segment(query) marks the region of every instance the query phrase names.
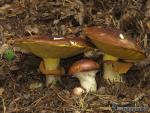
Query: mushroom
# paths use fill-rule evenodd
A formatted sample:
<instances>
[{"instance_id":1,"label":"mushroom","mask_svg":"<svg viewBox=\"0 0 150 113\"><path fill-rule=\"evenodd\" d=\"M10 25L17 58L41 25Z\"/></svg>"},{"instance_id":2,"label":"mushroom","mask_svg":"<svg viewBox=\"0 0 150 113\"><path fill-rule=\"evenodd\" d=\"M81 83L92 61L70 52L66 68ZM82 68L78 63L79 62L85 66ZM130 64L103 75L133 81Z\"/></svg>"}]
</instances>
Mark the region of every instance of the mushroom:
<instances>
[{"instance_id":1,"label":"mushroom","mask_svg":"<svg viewBox=\"0 0 150 113\"><path fill-rule=\"evenodd\" d=\"M69 71L69 75L73 75L73 76L78 78L82 87L88 92L95 92L97 90L97 86L95 78L95 76L98 71L99 67L100 67L98 63L90 59L84 59L77 61L70 67Z\"/></svg>"},{"instance_id":2,"label":"mushroom","mask_svg":"<svg viewBox=\"0 0 150 113\"><path fill-rule=\"evenodd\" d=\"M85 92L83 88L79 87L75 87L73 90L73 94L77 96L80 96Z\"/></svg>"},{"instance_id":3,"label":"mushroom","mask_svg":"<svg viewBox=\"0 0 150 113\"><path fill-rule=\"evenodd\" d=\"M130 68L133 64L135 62L145 59L145 57L146 57L144 53L136 43L130 39L130 37L121 32L122 31L111 29L105 28L87 27L88 28L84 28L84 33L96 46L99 49L103 52L104 52L103 60L104 62L104 79L111 82L124 82L124 80L123 76L119 76L126 73ZM118 60L123 58L123 62L119 62ZM130 59L130 62L126 62L129 61Z\"/></svg>"},{"instance_id":4,"label":"mushroom","mask_svg":"<svg viewBox=\"0 0 150 113\"><path fill-rule=\"evenodd\" d=\"M58 81L56 80L60 80L60 76L64 74L64 70L61 66L60 68L60 59L62 58L66 58L71 57L78 54L82 53L91 49L91 47L83 39L79 38L70 39L68 38L63 37L59 38L51 38L44 36L30 36L30 37L17 40L16 39L15 45L29 51L30 52L43 59L41 62L39 67L41 72L46 75L46 83L47 87L49 84L54 84Z\"/></svg>"}]
</instances>

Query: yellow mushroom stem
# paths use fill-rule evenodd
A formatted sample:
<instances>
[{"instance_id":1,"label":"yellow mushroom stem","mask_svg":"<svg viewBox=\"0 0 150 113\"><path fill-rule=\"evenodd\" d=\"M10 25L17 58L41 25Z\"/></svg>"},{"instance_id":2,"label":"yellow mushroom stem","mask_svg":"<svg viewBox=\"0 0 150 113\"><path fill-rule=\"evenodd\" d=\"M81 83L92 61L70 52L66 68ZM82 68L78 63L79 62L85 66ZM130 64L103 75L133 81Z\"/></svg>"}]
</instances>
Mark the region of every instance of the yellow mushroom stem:
<instances>
[{"instance_id":1,"label":"yellow mushroom stem","mask_svg":"<svg viewBox=\"0 0 150 113\"><path fill-rule=\"evenodd\" d=\"M61 74L62 70L60 67L60 59L56 58L44 58L40 65L40 70L42 73L46 75L46 86L53 85L54 85L58 82L56 81L60 81L60 75L58 74Z\"/></svg>"},{"instance_id":2,"label":"yellow mushroom stem","mask_svg":"<svg viewBox=\"0 0 150 113\"><path fill-rule=\"evenodd\" d=\"M60 63L60 59L58 58L44 58L43 60L44 62L45 70L54 70L58 68L59 68Z\"/></svg>"},{"instance_id":3,"label":"yellow mushroom stem","mask_svg":"<svg viewBox=\"0 0 150 113\"><path fill-rule=\"evenodd\" d=\"M56 85L58 81L61 81L60 76L50 75L46 75L46 86L48 87L50 84L53 88L54 85Z\"/></svg>"},{"instance_id":4,"label":"yellow mushroom stem","mask_svg":"<svg viewBox=\"0 0 150 113\"><path fill-rule=\"evenodd\" d=\"M107 54L104 54L103 60L104 62L104 75L103 76L106 81L107 79L107 81L112 83L117 82L124 82L123 77L124 76L120 75L120 73L114 70L113 65L114 64L110 62L109 64L107 61L112 61L117 62L118 58Z\"/></svg>"}]
</instances>

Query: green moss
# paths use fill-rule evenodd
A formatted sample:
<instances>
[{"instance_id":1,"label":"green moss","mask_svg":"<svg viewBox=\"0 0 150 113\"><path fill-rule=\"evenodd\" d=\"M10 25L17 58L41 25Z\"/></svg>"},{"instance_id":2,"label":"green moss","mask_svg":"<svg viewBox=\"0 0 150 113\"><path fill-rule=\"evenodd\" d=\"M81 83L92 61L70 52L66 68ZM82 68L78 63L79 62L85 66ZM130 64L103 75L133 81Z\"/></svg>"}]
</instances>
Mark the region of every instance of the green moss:
<instances>
[{"instance_id":1,"label":"green moss","mask_svg":"<svg viewBox=\"0 0 150 113\"><path fill-rule=\"evenodd\" d=\"M15 54L12 49L7 49L4 54L4 58L8 60L8 61L12 61L15 57Z\"/></svg>"}]
</instances>

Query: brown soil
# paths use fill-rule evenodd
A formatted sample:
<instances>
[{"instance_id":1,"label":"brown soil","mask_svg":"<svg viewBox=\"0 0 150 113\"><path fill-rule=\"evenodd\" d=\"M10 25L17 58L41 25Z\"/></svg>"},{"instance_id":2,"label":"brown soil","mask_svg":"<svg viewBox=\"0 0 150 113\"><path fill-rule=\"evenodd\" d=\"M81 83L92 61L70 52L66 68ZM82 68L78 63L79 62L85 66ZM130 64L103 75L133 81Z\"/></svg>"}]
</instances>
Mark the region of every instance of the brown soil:
<instances>
[{"instance_id":1,"label":"brown soil","mask_svg":"<svg viewBox=\"0 0 150 113\"><path fill-rule=\"evenodd\" d=\"M111 113L111 106L115 105L122 106L150 106L150 31L150 0L0 0L0 42L1 46L7 44L12 47L16 54L16 58L10 62L3 57L1 57L0 64L0 112L11 113ZM147 57L145 60L135 64L126 75L127 77L127 84L117 84L107 85L101 77L103 72L101 70L97 75L98 90L96 93L84 94L80 97L72 95L72 89L76 86L80 85L78 80L67 75L62 76L62 82L53 87L47 87L43 86L38 88L29 88L30 84L37 83L45 83L44 75L39 72L38 67L41 59L33 55L17 49L12 44L15 39L32 35L66 36L75 37L79 36L83 37L82 30L84 26L95 26L115 28L119 29L132 36L146 53ZM72 63L77 60L83 58L83 55L79 55L68 59L62 59L61 65L67 70ZM101 58L95 58L99 62ZM149 111L145 111L145 113L150 112L150 108Z\"/></svg>"}]
</instances>

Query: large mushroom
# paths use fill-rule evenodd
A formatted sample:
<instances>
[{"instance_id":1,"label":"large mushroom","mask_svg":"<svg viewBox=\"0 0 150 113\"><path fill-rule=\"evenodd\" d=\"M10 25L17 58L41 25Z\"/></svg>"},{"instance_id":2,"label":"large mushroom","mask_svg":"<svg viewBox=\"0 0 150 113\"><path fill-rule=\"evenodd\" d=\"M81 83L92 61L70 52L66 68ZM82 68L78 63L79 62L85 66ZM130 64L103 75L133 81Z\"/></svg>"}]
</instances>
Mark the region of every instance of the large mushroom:
<instances>
[{"instance_id":1,"label":"large mushroom","mask_svg":"<svg viewBox=\"0 0 150 113\"><path fill-rule=\"evenodd\" d=\"M49 84L55 84L57 80L61 79L59 78L61 77L59 76L64 74L64 70L61 66L60 68L60 59L62 58L66 58L71 57L78 54L82 53L91 49L91 47L83 39L79 38L72 38L74 39L68 38L63 38L65 37L57 38L51 38L44 36L32 36L30 37L17 40L16 39L15 45L20 47L30 52L43 59L41 62L39 67L41 72L46 75L46 83L47 87Z\"/></svg>"},{"instance_id":2,"label":"large mushroom","mask_svg":"<svg viewBox=\"0 0 150 113\"><path fill-rule=\"evenodd\" d=\"M74 76L75 77L79 79L81 85L86 91L87 92L95 92L97 90L97 86L95 78L96 73L98 72L99 68L100 67L98 63L90 59L83 59L78 61L77 61L74 63L73 64L70 68L69 70L69 74Z\"/></svg>"},{"instance_id":3,"label":"large mushroom","mask_svg":"<svg viewBox=\"0 0 150 113\"><path fill-rule=\"evenodd\" d=\"M130 37L121 32L122 31L112 29L104 28L88 27L84 29L84 34L95 44L97 48L104 52L103 60L104 62L104 79L111 82L124 82L124 80L123 76L119 76L126 73L133 64L133 62L136 62L145 59L145 57L146 57L144 53L136 43L130 39ZM123 59L123 62L118 61L119 59Z\"/></svg>"}]
</instances>

